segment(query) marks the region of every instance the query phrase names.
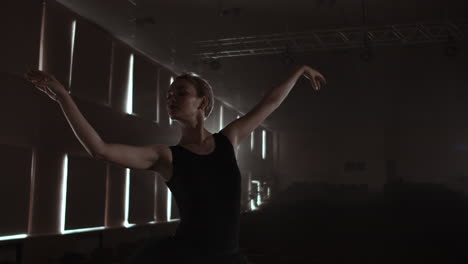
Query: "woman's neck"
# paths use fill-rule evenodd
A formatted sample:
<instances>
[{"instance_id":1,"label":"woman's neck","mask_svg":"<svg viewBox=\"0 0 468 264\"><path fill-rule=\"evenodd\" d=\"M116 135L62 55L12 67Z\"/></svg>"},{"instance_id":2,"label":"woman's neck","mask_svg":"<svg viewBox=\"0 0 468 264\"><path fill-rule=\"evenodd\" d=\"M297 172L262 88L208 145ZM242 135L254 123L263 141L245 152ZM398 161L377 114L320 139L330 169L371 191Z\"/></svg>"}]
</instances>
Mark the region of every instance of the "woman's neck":
<instances>
[{"instance_id":1,"label":"woman's neck","mask_svg":"<svg viewBox=\"0 0 468 264\"><path fill-rule=\"evenodd\" d=\"M200 129L193 128L191 129L186 129L182 131L182 136L179 142L180 145L190 145L201 146L205 144L210 139L211 133L204 128Z\"/></svg>"}]
</instances>

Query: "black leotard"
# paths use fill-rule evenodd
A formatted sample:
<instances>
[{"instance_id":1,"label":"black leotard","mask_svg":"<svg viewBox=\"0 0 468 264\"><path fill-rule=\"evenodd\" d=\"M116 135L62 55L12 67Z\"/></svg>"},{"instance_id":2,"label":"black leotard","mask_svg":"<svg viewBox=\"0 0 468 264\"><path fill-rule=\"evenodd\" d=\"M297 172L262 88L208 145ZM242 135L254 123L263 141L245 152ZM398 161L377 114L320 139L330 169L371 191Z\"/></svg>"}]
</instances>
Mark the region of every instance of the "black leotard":
<instances>
[{"instance_id":1,"label":"black leotard","mask_svg":"<svg viewBox=\"0 0 468 264\"><path fill-rule=\"evenodd\" d=\"M249 264L248 259L239 249L239 226L240 208L241 176L232 144L222 133L214 133L215 149L212 153L205 155L199 155L179 145L170 146L173 158L173 174L170 180L166 183L176 200L179 210L181 220L174 235L163 239L151 237L129 257L126 263L137 264L155 263L168 264Z\"/></svg>"},{"instance_id":2,"label":"black leotard","mask_svg":"<svg viewBox=\"0 0 468 264\"><path fill-rule=\"evenodd\" d=\"M214 151L205 155L196 154L181 146L170 146L173 158L173 176L167 183L178 205L180 216L180 222L175 235L175 239L202 252L207 252L214 254L231 254L238 251L241 183L241 176L232 144L226 136L219 132L213 134L215 145Z\"/></svg>"}]
</instances>

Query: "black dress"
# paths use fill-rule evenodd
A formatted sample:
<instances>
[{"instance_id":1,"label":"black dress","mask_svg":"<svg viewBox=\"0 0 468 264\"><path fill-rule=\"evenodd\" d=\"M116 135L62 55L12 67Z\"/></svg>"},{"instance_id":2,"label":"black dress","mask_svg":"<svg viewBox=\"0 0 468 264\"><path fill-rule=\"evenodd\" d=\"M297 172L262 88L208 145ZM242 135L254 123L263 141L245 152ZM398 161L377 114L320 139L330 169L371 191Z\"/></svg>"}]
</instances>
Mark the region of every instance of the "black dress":
<instances>
[{"instance_id":1,"label":"black dress","mask_svg":"<svg viewBox=\"0 0 468 264\"><path fill-rule=\"evenodd\" d=\"M164 239L149 239L144 246L134 254L129 263L198 263L239 264L248 263L246 256L239 252L239 224L240 210L241 176L237 163L233 146L228 138L221 133L214 133L215 151L205 155L196 154L181 146L170 146L173 157L173 177L166 183L171 191L178 205L180 216L180 222L177 228L175 235Z\"/></svg>"}]
</instances>

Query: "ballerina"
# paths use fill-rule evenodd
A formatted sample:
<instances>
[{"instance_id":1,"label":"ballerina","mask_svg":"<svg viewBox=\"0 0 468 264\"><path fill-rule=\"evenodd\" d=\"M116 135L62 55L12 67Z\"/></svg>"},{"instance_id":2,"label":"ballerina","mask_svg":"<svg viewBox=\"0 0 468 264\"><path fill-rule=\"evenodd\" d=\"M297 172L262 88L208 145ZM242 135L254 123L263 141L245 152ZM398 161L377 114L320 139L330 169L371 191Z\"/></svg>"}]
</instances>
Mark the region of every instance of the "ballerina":
<instances>
[{"instance_id":1,"label":"ballerina","mask_svg":"<svg viewBox=\"0 0 468 264\"><path fill-rule=\"evenodd\" d=\"M160 174L173 194L179 208L180 220L175 235L162 240L151 239L128 259L128 263L248 263L247 257L240 252L238 243L240 208L241 178L234 149L246 138L282 103L301 76L308 78L313 88L317 91L327 83L322 74L306 65L297 68L282 82L269 91L248 113L230 123L217 133L211 134L205 127L205 121L212 112L214 101L212 88L206 80L193 73L185 73L178 75L168 89L166 95L167 100L166 107L169 116L179 124L182 134L178 144L173 146L154 144L143 146L134 146L104 142L82 115L65 88L52 75L42 71L30 71L24 75L37 88L59 103L75 134L83 146L92 157L115 163L127 168L151 170Z\"/></svg>"}]
</instances>

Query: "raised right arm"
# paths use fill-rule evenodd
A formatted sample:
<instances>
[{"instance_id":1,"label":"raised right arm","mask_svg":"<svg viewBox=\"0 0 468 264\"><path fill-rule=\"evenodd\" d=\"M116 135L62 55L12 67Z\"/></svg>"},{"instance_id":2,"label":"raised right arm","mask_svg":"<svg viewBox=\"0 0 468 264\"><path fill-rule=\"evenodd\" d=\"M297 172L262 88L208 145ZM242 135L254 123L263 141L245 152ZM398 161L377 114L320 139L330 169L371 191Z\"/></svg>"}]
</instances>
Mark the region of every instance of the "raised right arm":
<instances>
[{"instance_id":1,"label":"raised right arm","mask_svg":"<svg viewBox=\"0 0 468 264\"><path fill-rule=\"evenodd\" d=\"M157 162L160 156L160 150L163 146L158 144L143 146L135 146L119 144L109 144L103 141L98 134L82 115L77 106L71 97L67 92L57 94L57 101L59 104L75 135L86 150L92 157L106 160L127 168L140 169L147 169Z\"/></svg>"}]
</instances>

